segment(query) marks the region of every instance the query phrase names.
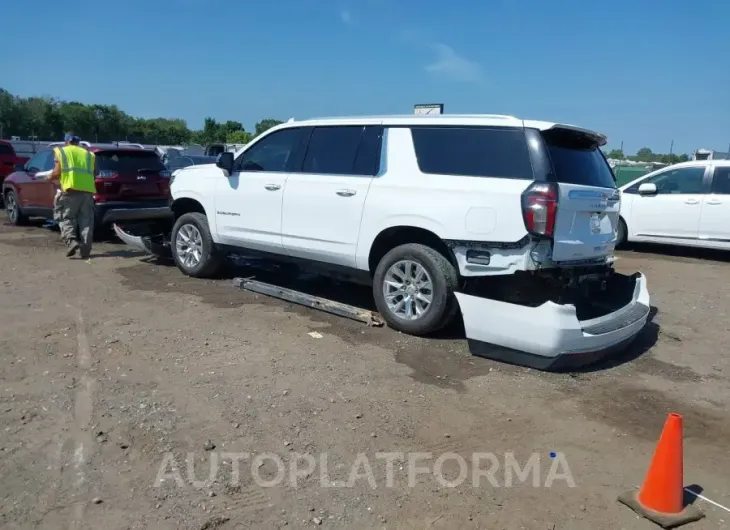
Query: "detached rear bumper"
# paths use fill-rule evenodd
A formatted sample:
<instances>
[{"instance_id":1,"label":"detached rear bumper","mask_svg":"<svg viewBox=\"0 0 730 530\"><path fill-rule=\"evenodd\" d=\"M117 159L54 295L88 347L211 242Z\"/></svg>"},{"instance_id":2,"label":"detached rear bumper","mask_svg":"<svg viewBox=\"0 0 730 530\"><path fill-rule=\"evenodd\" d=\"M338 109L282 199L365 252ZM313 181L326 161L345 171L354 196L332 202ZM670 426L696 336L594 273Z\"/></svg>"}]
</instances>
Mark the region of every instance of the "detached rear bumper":
<instances>
[{"instance_id":1,"label":"detached rear bumper","mask_svg":"<svg viewBox=\"0 0 730 530\"><path fill-rule=\"evenodd\" d=\"M120 202L100 203L96 204L96 216L102 225L118 222L129 221L157 220L170 218L173 216L172 211L169 206L169 202L165 200L160 201L146 202Z\"/></svg>"},{"instance_id":2,"label":"detached rear bumper","mask_svg":"<svg viewBox=\"0 0 730 530\"><path fill-rule=\"evenodd\" d=\"M650 313L650 299L645 276L637 272L632 295L628 303L619 309L600 317L579 321L574 305L559 305L549 301L537 307L528 307L460 293L456 293L463 317L467 339L473 354L543 370L558 371L590 365L622 350L634 339L647 323Z\"/></svg>"}]
</instances>

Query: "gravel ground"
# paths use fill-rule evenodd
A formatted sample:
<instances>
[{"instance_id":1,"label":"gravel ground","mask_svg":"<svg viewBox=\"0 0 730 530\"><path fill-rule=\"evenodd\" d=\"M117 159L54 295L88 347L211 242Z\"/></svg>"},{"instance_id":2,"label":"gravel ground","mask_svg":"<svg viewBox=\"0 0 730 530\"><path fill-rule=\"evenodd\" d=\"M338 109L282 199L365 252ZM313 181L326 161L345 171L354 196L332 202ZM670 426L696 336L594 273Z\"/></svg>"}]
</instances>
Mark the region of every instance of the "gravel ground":
<instances>
[{"instance_id":1,"label":"gravel ground","mask_svg":"<svg viewBox=\"0 0 730 530\"><path fill-rule=\"evenodd\" d=\"M727 408L730 403L730 365L721 345L727 343L730 300L727 259L718 254L640 248L619 254L618 269L644 271L658 314L623 358L597 369L574 374L546 374L470 356L458 326L435 339L420 339L338 318L233 288L229 277L209 282L187 278L169 264L152 262L116 243L98 245L90 262L66 259L56 233L40 227L18 228L0 226L1 314L5 330L0 341L0 472L0 528L208 529L267 528L442 528L615 530L655 528L615 501L618 494L641 483L667 412L683 413L685 429L685 483L700 486L705 497L730 506ZM366 289L309 280L301 288L371 305ZM728 528L730 512L698 499L707 516L690 529ZM523 468L534 453L541 469L523 481L509 466L510 457ZM456 453L466 464L467 479L460 482L457 458L436 462L443 453ZM474 486L474 470L497 464L497 472ZM428 467L409 486L410 467ZM480 460L473 453L492 453L494 460ZM241 460L236 476L230 452ZM393 453L390 470L382 453Z\"/></svg>"}]
</instances>

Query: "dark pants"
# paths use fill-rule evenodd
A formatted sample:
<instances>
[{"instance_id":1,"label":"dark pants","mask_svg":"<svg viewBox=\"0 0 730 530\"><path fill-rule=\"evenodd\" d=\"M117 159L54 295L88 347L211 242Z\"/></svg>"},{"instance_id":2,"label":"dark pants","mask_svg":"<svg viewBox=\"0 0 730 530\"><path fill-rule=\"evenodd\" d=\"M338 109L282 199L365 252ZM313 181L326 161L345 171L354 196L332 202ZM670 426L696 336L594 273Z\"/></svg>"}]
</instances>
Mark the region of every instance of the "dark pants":
<instances>
[{"instance_id":1,"label":"dark pants","mask_svg":"<svg viewBox=\"0 0 730 530\"><path fill-rule=\"evenodd\" d=\"M63 240L69 248L79 245L82 257L88 256L91 250L93 238L94 218L94 205L93 194L74 190L67 190L59 195L55 202L54 219L58 222Z\"/></svg>"}]
</instances>

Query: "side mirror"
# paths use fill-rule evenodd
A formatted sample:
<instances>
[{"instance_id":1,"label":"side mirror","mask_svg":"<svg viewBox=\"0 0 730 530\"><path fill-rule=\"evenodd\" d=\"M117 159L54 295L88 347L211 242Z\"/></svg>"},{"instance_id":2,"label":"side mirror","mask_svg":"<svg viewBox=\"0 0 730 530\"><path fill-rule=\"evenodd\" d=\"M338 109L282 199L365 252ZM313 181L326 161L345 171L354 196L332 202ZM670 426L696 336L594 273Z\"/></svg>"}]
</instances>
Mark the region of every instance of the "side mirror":
<instances>
[{"instance_id":1,"label":"side mirror","mask_svg":"<svg viewBox=\"0 0 730 530\"><path fill-rule=\"evenodd\" d=\"M15 166L14 171L18 172L23 171L24 171L25 167L26 166L22 163L16 163Z\"/></svg>"},{"instance_id":2,"label":"side mirror","mask_svg":"<svg viewBox=\"0 0 730 530\"><path fill-rule=\"evenodd\" d=\"M234 162L233 153L227 152L219 154L216 160L216 166L222 169L227 171L230 176L233 172L233 168Z\"/></svg>"},{"instance_id":3,"label":"side mirror","mask_svg":"<svg viewBox=\"0 0 730 530\"><path fill-rule=\"evenodd\" d=\"M644 183L639 186L638 191L639 194L644 196L649 195L653 195L657 194L657 189L656 184L652 183Z\"/></svg>"}]
</instances>

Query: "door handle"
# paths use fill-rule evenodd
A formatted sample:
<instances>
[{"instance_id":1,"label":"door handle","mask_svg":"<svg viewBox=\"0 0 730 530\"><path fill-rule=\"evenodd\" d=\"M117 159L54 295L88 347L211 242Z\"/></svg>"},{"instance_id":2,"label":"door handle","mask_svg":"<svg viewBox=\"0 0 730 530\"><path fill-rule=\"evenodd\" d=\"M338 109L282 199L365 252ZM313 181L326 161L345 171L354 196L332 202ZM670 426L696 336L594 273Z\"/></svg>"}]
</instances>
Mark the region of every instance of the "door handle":
<instances>
[{"instance_id":1,"label":"door handle","mask_svg":"<svg viewBox=\"0 0 730 530\"><path fill-rule=\"evenodd\" d=\"M718 205L722 204L721 201L714 199L716 200L708 200L706 203L706 204L711 205Z\"/></svg>"},{"instance_id":2,"label":"door handle","mask_svg":"<svg viewBox=\"0 0 730 530\"><path fill-rule=\"evenodd\" d=\"M350 197L355 195L357 191L352 190L345 189L336 191L336 194L343 197Z\"/></svg>"},{"instance_id":3,"label":"door handle","mask_svg":"<svg viewBox=\"0 0 730 530\"><path fill-rule=\"evenodd\" d=\"M265 184L265 189L271 191L275 191L280 189L281 187L280 185L274 184L267 184L266 186Z\"/></svg>"},{"instance_id":4,"label":"door handle","mask_svg":"<svg viewBox=\"0 0 730 530\"><path fill-rule=\"evenodd\" d=\"M685 202L685 204L694 205L699 203L699 201L694 199L687 199Z\"/></svg>"}]
</instances>

